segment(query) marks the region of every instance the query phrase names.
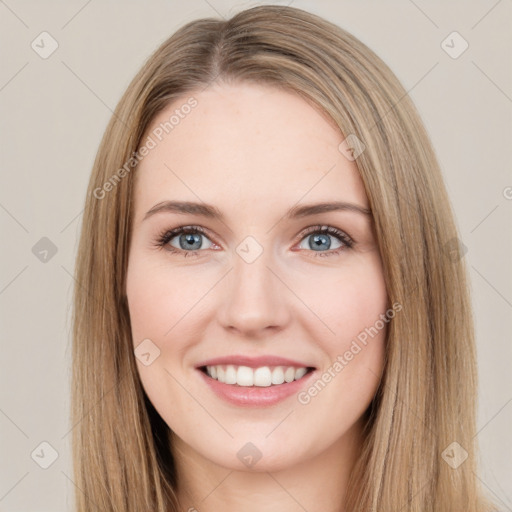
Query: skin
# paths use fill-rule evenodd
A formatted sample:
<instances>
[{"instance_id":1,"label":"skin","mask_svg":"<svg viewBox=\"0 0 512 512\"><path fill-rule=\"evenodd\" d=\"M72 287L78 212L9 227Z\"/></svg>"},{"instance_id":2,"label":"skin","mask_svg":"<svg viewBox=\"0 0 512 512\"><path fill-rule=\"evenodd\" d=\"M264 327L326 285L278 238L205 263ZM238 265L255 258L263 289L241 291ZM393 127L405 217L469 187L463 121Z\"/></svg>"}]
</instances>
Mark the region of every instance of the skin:
<instances>
[{"instance_id":1,"label":"skin","mask_svg":"<svg viewBox=\"0 0 512 512\"><path fill-rule=\"evenodd\" d=\"M149 338L161 353L148 367L137 360L139 375L147 395L173 433L172 445L179 477L179 497L184 511L192 507L202 511L268 510L291 511L307 510L342 511L347 480L361 449L362 416L376 393L384 363L385 326L307 405L299 403L296 394L271 407L237 407L217 397L204 382L195 366L206 359L233 354L257 356L270 354L305 361L317 368L318 377L349 349L357 334L373 324L388 307L381 260L370 217L351 211L333 211L293 220L283 219L287 210L297 205L341 200L369 209L368 200L355 163L337 149L345 137L325 116L298 95L267 86L240 83L213 85L193 95L199 104L147 154L137 169L133 226L127 278L127 291L134 347ZM187 225L201 225L207 233L197 255L185 257L155 245L161 232ZM162 212L143 218L154 205L166 200L196 201L215 205L224 215L224 221L188 214ZM305 227L329 224L353 238L354 246L334 253L344 243L327 233L331 246L314 251L309 244L316 232L304 234ZM264 252L250 265L235 250L249 234L259 243ZM248 469L236 455L250 441L262 454L260 461ZM148 133L166 119L193 94L186 95L155 117ZM167 245L186 251L177 234Z\"/></svg>"}]
</instances>

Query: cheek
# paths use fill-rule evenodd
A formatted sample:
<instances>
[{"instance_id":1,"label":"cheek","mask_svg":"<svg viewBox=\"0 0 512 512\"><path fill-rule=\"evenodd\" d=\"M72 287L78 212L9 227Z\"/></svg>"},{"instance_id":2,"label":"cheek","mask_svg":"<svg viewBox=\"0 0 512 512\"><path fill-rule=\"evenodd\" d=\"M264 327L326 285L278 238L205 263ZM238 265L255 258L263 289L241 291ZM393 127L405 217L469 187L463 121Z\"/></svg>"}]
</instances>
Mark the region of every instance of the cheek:
<instances>
[{"instance_id":1,"label":"cheek","mask_svg":"<svg viewBox=\"0 0 512 512\"><path fill-rule=\"evenodd\" d=\"M387 297L385 284L378 265L366 266L364 273L350 272L326 289L328 293L323 295L324 303L317 298L317 305L324 314L323 320L335 334L323 329L324 336L316 336L316 342L327 356L316 380L312 381L310 387L301 391L297 398L302 407L298 412L301 418L314 417L317 424L330 426L323 441L327 444L333 441L361 418L375 396L385 362L385 342L389 317L387 322L383 321L381 315L386 316ZM312 335L316 330L311 323L310 331ZM318 333L318 320L315 328Z\"/></svg>"},{"instance_id":2,"label":"cheek","mask_svg":"<svg viewBox=\"0 0 512 512\"><path fill-rule=\"evenodd\" d=\"M308 304L316 315L318 325L318 319L322 320L325 328L320 331L330 354L346 349L352 339L373 326L385 312L388 304L387 293L380 259L376 253L366 255L354 264L341 267L339 271L327 273L324 277L320 276L315 282L314 288L309 288L308 299Z\"/></svg>"},{"instance_id":3,"label":"cheek","mask_svg":"<svg viewBox=\"0 0 512 512\"><path fill-rule=\"evenodd\" d=\"M322 397L316 401L318 405L323 404L327 412L335 402L341 415L350 411L356 415L363 413L373 397L378 385L384 363L386 334L389 322L394 315L394 310L389 316L387 292L380 257L374 253L354 264L341 269L334 279L332 275L316 284L316 292L309 295L312 309L317 312L326 327L320 331L318 318L310 322L309 331L316 341L327 356L320 375L321 382L304 399L303 404L321 392Z\"/></svg>"},{"instance_id":4,"label":"cheek","mask_svg":"<svg viewBox=\"0 0 512 512\"><path fill-rule=\"evenodd\" d=\"M161 341L172 336L172 331L186 316L195 314L200 307L201 298L205 296L211 286L210 282L215 282L206 275L197 275L184 268L177 267L173 269L169 265L149 263L143 258L138 258L135 253L129 264L127 278L127 293L134 344L145 338L154 338ZM179 339L172 342L179 343Z\"/></svg>"},{"instance_id":5,"label":"cheek","mask_svg":"<svg viewBox=\"0 0 512 512\"><path fill-rule=\"evenodd\" d=\"M164 295L165 287L163 282L152 272L143 271L135 265L129 268L127 282L127 294L134 345L146 338L159 338L171 327L170 323L172 319L170 313L173 309L173 304L169 302L171 295Z\"/></svg>"},{"instance_id":6,"label":"cheek","mask_svg":"<svg viewBox=\"0 0 512 512\"><path fill-rule=\"evenodd\" d=\"M187 347L190 334L183 331L188 316L193 313L193 302L197 303L200 291L197 287L191 286L191 281L179 268L171 269L165 264L152 262L146 257L134 251L130 257L127 274L126 290L129 310L133 344L137 361L137 367L144 390L160 415L167 420L176 421L170 412L176 407L183 412L193 405L184 399L183 391L177 381L172 378L181 362L181 355ZM149 365L136 355L150 352Z\"/></svg>"}]
</instances>

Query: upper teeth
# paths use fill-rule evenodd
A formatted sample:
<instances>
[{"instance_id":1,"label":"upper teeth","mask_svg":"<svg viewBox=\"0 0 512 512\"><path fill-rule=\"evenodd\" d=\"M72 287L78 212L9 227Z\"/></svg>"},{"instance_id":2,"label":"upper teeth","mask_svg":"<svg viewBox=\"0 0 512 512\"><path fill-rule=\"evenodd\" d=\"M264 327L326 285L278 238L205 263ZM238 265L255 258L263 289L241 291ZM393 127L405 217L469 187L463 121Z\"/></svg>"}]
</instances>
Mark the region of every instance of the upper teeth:
<instances>
[{"instance_id":1,"label":"upper teeth","mask_svg":"<svg viewBox=\"0 0 512 512\"><path fill-rule=\"evenodd\" d=\"M282 384L286 382L288 383L301 378L307 373L307 368L283 367L284 366L270 367L266 366L257 368L251 368L246 366L222 365L216 365L212 366L206 366L206 370L208 375L222 383L229 384L237 384L240 386L252 386L265 387Z\"/></svg>"}]
</instances>

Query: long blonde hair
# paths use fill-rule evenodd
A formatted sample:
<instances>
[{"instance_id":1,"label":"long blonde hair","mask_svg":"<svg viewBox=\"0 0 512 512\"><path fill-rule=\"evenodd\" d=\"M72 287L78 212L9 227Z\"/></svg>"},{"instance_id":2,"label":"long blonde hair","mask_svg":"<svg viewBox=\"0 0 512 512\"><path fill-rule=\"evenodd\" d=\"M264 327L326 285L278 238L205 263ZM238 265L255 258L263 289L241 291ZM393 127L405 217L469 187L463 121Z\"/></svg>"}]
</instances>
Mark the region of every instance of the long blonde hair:
<instances>
[{"instance_id":1,"label":"long blonde hair","mask_svg":"<svg viewBox=\"0 0 512 512\"><path fill-rule=\"evenodd\" d=\"M245 81L268 84L301 94L303 98L319 107L344 135L354 134L367 147L356 160L373 215L389 299L401 303L403 310L389 325L386 343L386 364L381 384L369 410L363 451L349 482L346 511L413 512L479 512L492 509L481 496L476 483L475 418L476 379L474 335L464 259L459 249L456 227L434 151L413 104L393 73L368 47L346 31L310 13L291 7L261 6L241 12L228 20L202 19L185 24L150 57L124 93L105 132L93 168L88 189L77 259L74 304L72 414L74 468L77 512L94 508L123 512L131 510L177 511L176 488L177 478L169 441L169 430L146 397L139 380L133 352L125 288L132 219L132 203L136 165L134 157L153 118L170 103L217 81ZM444 450L450 448L469 457L456 468L446 462Z\"/></svg>"}]
</instances>

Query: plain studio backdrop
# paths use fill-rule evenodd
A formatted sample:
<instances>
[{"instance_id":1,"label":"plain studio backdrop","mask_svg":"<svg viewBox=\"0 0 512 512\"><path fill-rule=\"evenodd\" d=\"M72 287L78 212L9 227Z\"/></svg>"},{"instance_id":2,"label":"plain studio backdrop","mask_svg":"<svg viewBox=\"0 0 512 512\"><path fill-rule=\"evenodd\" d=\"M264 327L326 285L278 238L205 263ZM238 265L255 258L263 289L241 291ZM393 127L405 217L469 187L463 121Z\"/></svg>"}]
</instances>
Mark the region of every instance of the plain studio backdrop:
<instances>
[{"instance_id":1,"label":"plain studio backdrop","mask_svg":"<svg viewBox=\"0 0 512 512\"><path fill-rule=\"evenodd\" d=\"M74 263L87 183L99 142L114 107L135 73L156 47L186 22L203 17L229 17L240 10L263 3L222 0L164 1L89 0L71 1L0 0L0 89L1 157L0 220L2 239L0 277L1 337L0 405L0 511L71 511L76 490L71 472L69 402L71 306ZM511 37L512 3L508 0L439 1L397 0L384 2L335 0L307 1L285 2L320 15L352 33L376 52L395 72L416 105L433 142L456 215L470 274L476 325L479 377L478 435L482 484L504 510L512 510L512 371L512 278L512 231L510 224L512 209L512 108Z\"/></svg>"}]
</instances>

